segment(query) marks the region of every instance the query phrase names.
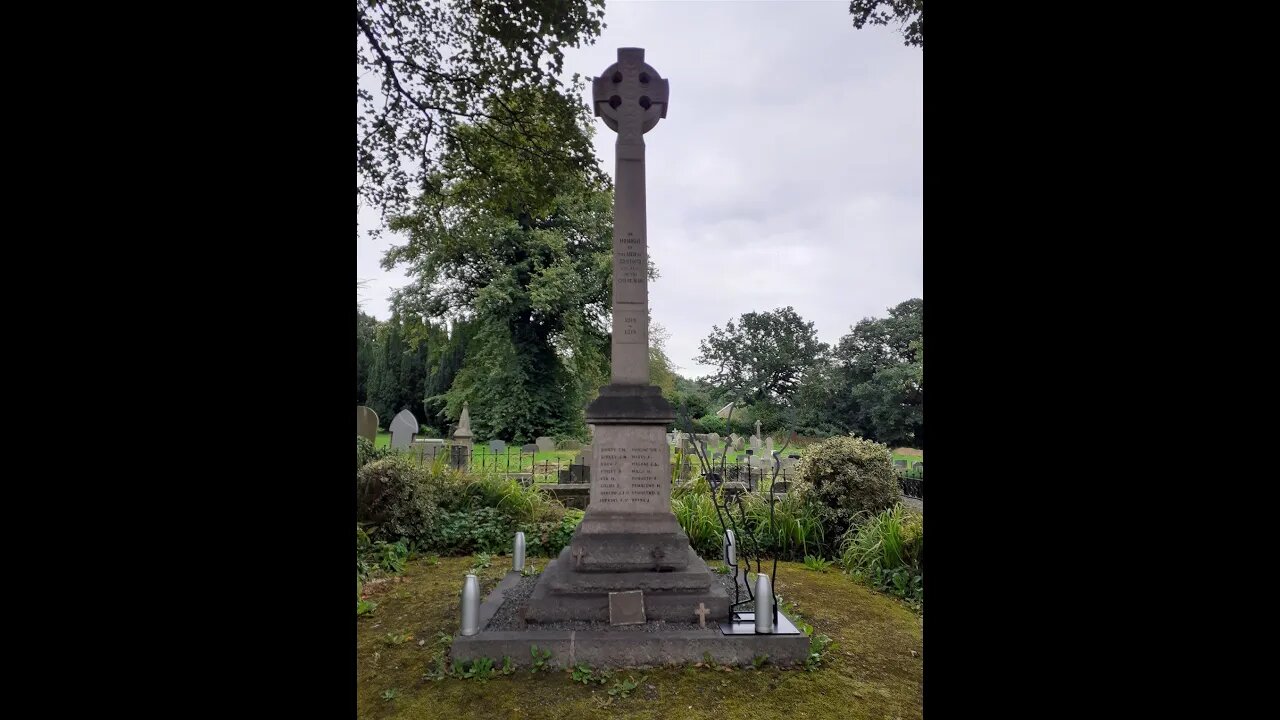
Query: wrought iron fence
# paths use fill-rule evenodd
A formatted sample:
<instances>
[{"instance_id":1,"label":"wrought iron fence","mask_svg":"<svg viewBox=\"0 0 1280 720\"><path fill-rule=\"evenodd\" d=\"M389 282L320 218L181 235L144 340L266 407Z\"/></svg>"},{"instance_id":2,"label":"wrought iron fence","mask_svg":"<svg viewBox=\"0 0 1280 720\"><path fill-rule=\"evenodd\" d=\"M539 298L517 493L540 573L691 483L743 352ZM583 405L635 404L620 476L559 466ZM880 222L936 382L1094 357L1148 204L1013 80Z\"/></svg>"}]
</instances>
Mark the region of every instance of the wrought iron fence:
<instances>
[{"instance_id":1,"label":"wrought iron fence","mask_svg":"<svg viewBox=\"0 0 1280 720\"><path fill-rule=\"evenodd\" d=\"M586 466L579 458L568 460L561 458L537 460L537 451L525 451L521 447L511 446L496 452L486 446L474 446L468 449L463 446L450 446L442 444L415 444L404 451L411 457L425 464L441 463L448 466L474 472L503 474L514 477L526 483L547 483L570 482L573 476L584 476L581 470L574 470Z\"/></svg>"},{"instance_id":2,"label":"wrought iron fence","mask_svg":"<svg viewBox=\"0 0 1280 720\"><path fill-rule=\"evenodd\" d=\"M537 452L525 451L523 447L511 446L497 452L486 446L463 447L432 443L424 444L416 443L404 452L423 463L438 463L474 472L495 473L512 477L525 484L590 484L590 467L580 456L570 459L561 458L537 460ZM744 457L726 464L723 480L728 483L741 483L744 490L754 492L768 489L773 473L772 466L762 468ZM902 495L924 501L924 483L923 470L897 470L897 476ZM685 456L673 449L671 463L674 485L686 485L702 474L696 465L683 463ZM778 474L779 492L785 493L797 477L796 468L792 465L783 467Z\"/></svg>"},{"instance_id":3,"label":"wrought iron fence","mask_svg":"<svg viewBox=\"0 0 1280 720\"><path fill-rule=\"evenodd\" d=\"M404 451L411 457L424 464L441 463L448 466L473 472L502 474L513 477L527 484L532 483L576 484L590 482L590 467L580 456L571 459L561 458L537 460L537 451L527 451L518 446L509 446L497 452L486 446L474 446L469 449L462 446L451 446L440 443L415 443ZM766 486L765 479L772 476L772 465L765 467L750 464L745 458L726 464L725 480L743 482L751 492ZM674 483L678 485L687 483L700 474L692 462L684 463L685 457L673 449L671 463ZM794 480L795 468L784 465L777 480L789 482Z\"/></svg>"},{"instance_id":4,"label":"wrought iron fence","mask_svg":"<svg viewBox=\"0 0 1280 720\"><path fill-rule=\"evenodd\" d=\"M908 471L900 471L897 473L900 488L904 496L924 500L924 493L923 488L924 482L923 471L918 471L913 469Z\"/></svg>"}]
</instances>

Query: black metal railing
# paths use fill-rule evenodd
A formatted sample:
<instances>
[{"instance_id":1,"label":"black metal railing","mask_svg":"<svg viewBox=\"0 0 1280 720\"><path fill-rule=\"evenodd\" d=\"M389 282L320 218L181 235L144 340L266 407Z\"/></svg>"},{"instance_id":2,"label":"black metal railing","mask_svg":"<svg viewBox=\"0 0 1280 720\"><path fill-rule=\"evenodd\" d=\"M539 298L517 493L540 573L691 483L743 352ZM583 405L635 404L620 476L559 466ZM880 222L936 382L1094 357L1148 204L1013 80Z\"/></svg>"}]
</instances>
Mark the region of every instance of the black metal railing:
<instances>
[{"instance_id":1,"label":"black metal railing","mask_svg":"<svg viewBox=\"0 0 1280 720\"><path fill-rule=\"evenodd\" d=\"M590 482L589 464L580 456L571 459L561 458L537 460L537 454L513 445L497 452L486 446L463 447L432 443L428 445L414 444L404 451L420 462L428 464L440 462L450 466L475 472L490 472L511 476L527 484L538 483L578 484ZM773 469L751 464L744 456L726 465L723 482L742 482L748 491L757 492L768 488ZM685 455L672 448L671 464L674 485L685 485L701 475L692 455ZM903 496L924 500L924 472L913 468L908 470L898 469L896 474ZM780 468L777 480L786 482L781 491L797 478L796 467ZM684 463L686 457L692 462Z\"/></svg>"},{"instance_id":2,"label":"black metal railing","mask_svg":"<svg viewBox=\"0 0 1280 720\"><path fill-rule=\"evenodd\" d=\"M402 451L423 464L441 463L455 468L482 473L495 473L512 476L526 483L552 483L569 484L590 482L589 463L581 456L570 458L537 459L538 452L525 450L518 446L509 446L496 452L487 446L474 446L470 448L433 443L427 444L414 443ZM766 478L772 477L772 469L750 464L745 455L735 461L730 461L727 466L725 480L743 482L751 492L767 488ZM700 475L691 455L680 454L673 446L671 457L674 483L682 486ZM777 480L789 482L795 480L795 467L783 467Z\"/></svg>"},{"instance_id":3,"label":"black metal railing","mask_svg":"<svg viewBox=\"0 0 1280 720\"><path fill-rule=\"evenodd\" d=\"M924 478L923 471L917 471L913 469L906 471L899 471L897 474L900 488L903 495L924 501Z\"/></svg>"},{"instance_id":4,"label":"black metal railing","mask_svg":"<svg viewBox=\"0 0 1280 720\"><path fill-rule=\"evenodd\" d=\"M515 477L526 483L545 483L568 482L568 474L583 476L582 472L572 468L582 468L585 464L581 458L560 458L537 460L537 451L531 452L515 446L509 446L502 450L495 451L485 446L476 446L469 448L432 443L427 445L414 444L402 451L423 464L442 463L449 466L474 472L503 474Z\"/></svg>"}]
</instances>

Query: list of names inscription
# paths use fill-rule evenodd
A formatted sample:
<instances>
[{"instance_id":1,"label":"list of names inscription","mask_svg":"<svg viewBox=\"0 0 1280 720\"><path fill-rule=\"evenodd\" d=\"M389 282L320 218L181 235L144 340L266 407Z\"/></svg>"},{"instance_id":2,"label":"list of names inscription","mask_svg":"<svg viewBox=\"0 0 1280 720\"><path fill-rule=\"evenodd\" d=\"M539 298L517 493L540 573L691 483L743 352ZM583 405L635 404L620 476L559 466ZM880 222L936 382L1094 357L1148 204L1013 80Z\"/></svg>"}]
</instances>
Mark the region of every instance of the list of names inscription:
<instances>
[{"instance_id":1,"label":"list of names inscription","mask_svg":"<svg viewBox=\"0 0 1280 720\"><path fill-rule=\"evenodd\" d=\"M664 462L668 448L664 446L619 447L602 445L597 452L593 481L592 505L603 511L653 511L664 507L664 482L669 484L670 480L663 471Z\"/></svg>"}]
</instances>

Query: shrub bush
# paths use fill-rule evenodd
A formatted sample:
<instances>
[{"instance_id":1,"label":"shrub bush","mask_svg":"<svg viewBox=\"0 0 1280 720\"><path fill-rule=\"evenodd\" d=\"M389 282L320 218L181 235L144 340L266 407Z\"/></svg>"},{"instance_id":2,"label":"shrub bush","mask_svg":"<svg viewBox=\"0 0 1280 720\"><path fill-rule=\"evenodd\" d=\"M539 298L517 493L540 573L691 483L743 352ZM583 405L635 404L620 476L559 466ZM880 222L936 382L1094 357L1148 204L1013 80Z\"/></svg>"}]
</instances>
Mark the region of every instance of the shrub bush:
<instances>
[{"instance_id":1,"label":"shrub bush","mask_svg":"<svg viewBox=\"0 0 1280 720\"><path fill-rule=\"evenodd\" d=\"M752 543L746 548L785 559L798 559L807 554L817 554L827 549L826 538L821 522L821 511L806 494L794 487L789 493L776 495L771 519L768 492L750 492L742 495L742 510L733 501L728 504L733 513L731 523L722 510L718 515L705 477L673 489L671 507L695 550L704 557L721 557L723 534L722 521L732 527L743 543Z\"/></svg>"},{"instance_id":2,"label":"shrub bush","mask_svg":"<svg viewBox=\"0 0 1280 720\"><path fill-rule=\"evenodd\" d=\"M380 448L376 448L373 442L363 437L357 436L357 471L366 465L377 460L393 455L395 451L388 447Z\"/></svg>"},{"instance_id":3,"label":"shrub bush","mask_svg":"<svg viewBox=\"0 0 1280 720\"><path fill-rule=\"evenodd\" d=\"M494 507L476 507L441 513L430 545L442 554L467 554L473 552L495 554L510 553L514 537L514 523L510 517Z\"/></svg>"},{"instance_id":4,"label":"shrub bush","mask_svg":"<svg viewBox=\"0 0 1280 720\"><path fill-rule=\"evenodd\" d=\"M580 509L566 509L561 519L532 523L522 523L518 529L526 534L526 554L554 558L569 544L585 513Z\"/></svg>"},{"instance_id":5,"label":"shrub bush","mask_svg":"<svg viewBox=\"0 0 1280 720\"><path fill-rule=\"evenodd\" d=\"M789 493L775 495L772 518L770 514L770 498L768 492L749 493L743 496L743 504L756 541L763 552L784 559L800 560L807 555L824 555L828 549L822 518L822 509L809 494L793 487Z\"/></svg>"},{"instance_id":6,"label":"shrub bush","mask_svg":"<svg viewBox=\"0 0 1280 720\"><path fill-rule=\"evenodd\" d=\"M692 428L695 433L704 434L715 433L723 435L729 435L725 419L718 417L713 413L709 413L691 421Z\"/></svg>"},{"instance_id":7,"label":"shrub bush","mask_svg":"<svg viewBox=\"0 0 1280 720\"><path fill-rule=\"evenodd\" d=\"M846 537L841 558L842 567L859 579L905 598L923 599L923 516L906 510L900 503L891 509L883 512L853 531Z\"/></svg>"},{"instance_id":8,"label":"shrub bush","mask_svg":"<svg viewBox=\"0 0 1280 720\"><path fill-rule=\"evenodd\" d=\"M514 479L498 474L475 476L466 476L460 487L450 489L446 494L448 498L445 502L448 509L453 510L468 508L488 507L497 508L511 517L514 522L536 522L559 521L564 515L565 508L561 503L535 487L527 486Z\"/></svg>"},{"instance_id":9,"label":"shrub bush","mask_svg":"<svg viewBox=\"0 0 1280 720\"><path fill-rule=\"evenodd\" d=\"M900 499L900 490L888 447L859 437L831 437L807 448L799 465L799 479L820 507L823 522L829 536L838 537L855 525L893 506Z\"/></svg>"},{"instance_id":10,"label":"shrub bush","mask_svg":"<svg viewBox=\"0 0 1280 720\"><path fill-rule=\"evenodd\" d=\"M718 557L722 554L723 530L705 479L698 479L688 485L677 488L672 492L671 507L679 523L684 530L694 550L704 557Z\"/></svg>"},{"instance_id":11,"label":"shrub bush","mask_svg":"<svg viewBox=\"0 0 1280 720\"><path fill-rule=\"evenodd\" d=\"M424 543L430 540L438 511L434 486L428 470L413 459L398 454L369 463L357 471L357 522L370 528L370 538L392 541L402 538Z\"/></svg>"}]
</instances>

